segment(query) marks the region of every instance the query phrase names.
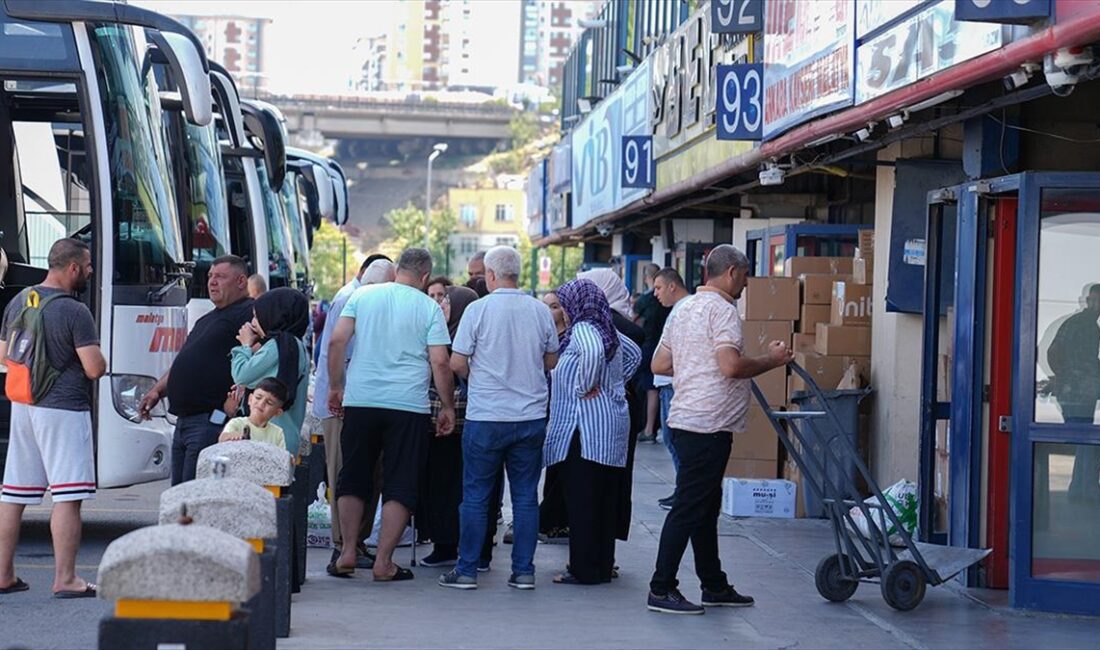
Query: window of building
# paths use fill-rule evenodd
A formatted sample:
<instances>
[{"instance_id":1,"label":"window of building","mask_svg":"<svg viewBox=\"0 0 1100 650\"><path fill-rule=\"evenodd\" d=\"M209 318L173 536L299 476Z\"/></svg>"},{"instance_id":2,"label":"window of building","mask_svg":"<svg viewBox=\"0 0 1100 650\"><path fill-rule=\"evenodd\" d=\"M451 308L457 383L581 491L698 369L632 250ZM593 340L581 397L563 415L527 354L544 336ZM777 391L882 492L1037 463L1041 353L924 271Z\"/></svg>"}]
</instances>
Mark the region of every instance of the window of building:
<instances>
[{"instance_id":1,"label":"window of building","mask_svg":"<svg viewBox=\"0 0 1100 650\"><path fill-rule=\"evenodd\" d=\"M460 239L459 244L459 254L465 256L470 256L477 252L477 241L475 238L465 237Z\"/></svg>"},{"instance_id":2,"label":"window of building","mask_svg":"<svg viewBox=\"0 0 1100 650\"><path fill-rule=\"evenodd\" d=\"M511 237L497 237L494 245L501 246L509 246L514 247L516 244L515 239Z\"/></svg>"},{"instance_id":3,"label":"window of building","mask_svg":"<svg viewBox=\"0 0 1100 650\"><path fill-rule=\"evenodd\" d=\"M474 228L477 224L478 218L476 205L468 204L463 204L460 208L460 218L463 224L464 225L469 228Z\"/></svg>"},{"instance_id":4,"label":"window of building","mask_svg":"<svg viewBox=\"0 0 1100 650\"><path fill-rule=\"evenodd\" d=\"M495 221L500 222L510 222L514 220L514 206L510 204L497 204L495 210Z\"/></svg>"}]
</instances>

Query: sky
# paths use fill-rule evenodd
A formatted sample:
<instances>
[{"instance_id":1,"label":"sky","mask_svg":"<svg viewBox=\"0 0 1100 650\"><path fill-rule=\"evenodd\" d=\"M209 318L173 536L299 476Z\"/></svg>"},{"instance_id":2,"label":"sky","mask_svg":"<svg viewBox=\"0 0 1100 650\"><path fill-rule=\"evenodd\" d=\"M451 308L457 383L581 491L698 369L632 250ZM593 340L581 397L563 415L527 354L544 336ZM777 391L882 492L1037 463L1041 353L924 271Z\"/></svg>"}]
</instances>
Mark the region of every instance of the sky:
<instances>
[{"instance_id":1,"label":"sky","mask_svg":"<svg viewBox=\"0 0 1100 650\"><path fill-rule=\"evenodd\" d=\"M382 34L401 0L129 0L133 4L169 14L234 14L269 18L273 21L267 27L268 86L271 91L279 93L318 94L346 92L349 77L357 77L362 58L354 50L360 38ZM476 0L500 7L500 26L483 26L490 30L518 30L515 6L519 0Z\"/></svg>"}]
</instances>

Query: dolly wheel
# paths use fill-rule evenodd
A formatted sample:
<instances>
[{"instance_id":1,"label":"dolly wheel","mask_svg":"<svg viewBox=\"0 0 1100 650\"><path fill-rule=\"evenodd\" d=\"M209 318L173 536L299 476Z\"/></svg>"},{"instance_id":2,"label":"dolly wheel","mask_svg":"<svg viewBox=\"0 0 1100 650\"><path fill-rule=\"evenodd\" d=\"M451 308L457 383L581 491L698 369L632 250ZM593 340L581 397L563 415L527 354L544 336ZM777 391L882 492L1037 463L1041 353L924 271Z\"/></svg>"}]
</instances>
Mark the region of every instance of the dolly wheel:
<instances>
[{"instance_id":1,"label":"dolly wheel","mask_svg":"<svg viewBox=\"0 0 1100 650\"><path fill-rule=\"evenodd\" d=\"M883 573L881 580L881 588L883 597L887 604L900 611L909 611L918 606L924 597L926 586L926 580L918 564L910 560L900 560L888 566Z\"/></svg>"},{"instance_id":2,"label":"dolly wheel","mask_svg":"<svg viewBox=\"0 0 1100 650\"><path fill-rule=\"evenodd\" d=\"M815 584L820 595L827 600L834 602L845 602L857 591L859 581L843 577L843 568L848 565L848 557L842 554L834 554L825 557L820 561L815 572Z\"/></svg>"}]
</instances>

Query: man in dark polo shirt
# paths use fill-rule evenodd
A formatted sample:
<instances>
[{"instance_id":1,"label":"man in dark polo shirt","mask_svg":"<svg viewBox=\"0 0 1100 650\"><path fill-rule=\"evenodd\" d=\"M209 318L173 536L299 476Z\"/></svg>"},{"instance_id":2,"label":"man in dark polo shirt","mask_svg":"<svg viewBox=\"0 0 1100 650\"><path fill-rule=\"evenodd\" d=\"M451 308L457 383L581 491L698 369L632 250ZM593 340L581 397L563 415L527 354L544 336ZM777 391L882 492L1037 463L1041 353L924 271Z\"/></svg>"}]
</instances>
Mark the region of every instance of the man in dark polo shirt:
<instances>
[{"instance_id":1,"label":"man in dark polo shirt","mask_svg":"<svg viewBox=\"0 0 1100 650\"><path fill-rule=\"evenodd\" d=\"M147 419L152 408L166 395L169 400L169 411L178 417L172 448L172 485L194 479L199 452L216 442L226 421L227 395L233 386L229 356L232 348L238 345L237 335L242 325L253 318L253 302L248 296L247 288L248 270L244 260L234 255L227 255L214 260L208 276L208 293L216 309L197 321L170 369L144 397L141 406L142 416Z\"/></svg>"}]
</instances>

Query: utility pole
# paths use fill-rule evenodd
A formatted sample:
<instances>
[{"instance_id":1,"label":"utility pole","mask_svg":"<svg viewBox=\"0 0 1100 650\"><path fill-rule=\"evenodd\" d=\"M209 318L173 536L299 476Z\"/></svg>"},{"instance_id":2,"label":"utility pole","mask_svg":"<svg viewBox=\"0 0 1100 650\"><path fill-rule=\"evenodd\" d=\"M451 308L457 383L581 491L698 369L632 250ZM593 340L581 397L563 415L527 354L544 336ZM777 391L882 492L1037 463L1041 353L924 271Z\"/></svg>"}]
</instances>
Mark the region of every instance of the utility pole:
<instances>
[{"instance_id":1,"label":"utility pole","mask_svg":"<svg viewBox=\"0 0 1100 650\"><path fill-rule=\"evenodd\" d=\"M432 186L432 168L434 160L447 150L448 146L446 143L438 143L433 146L432 152L429 155L427 165L426 199L425 210L425 221L424 248L430 251L430 235L432 202L431 198Z\"/></svg>"}]
</instances>

